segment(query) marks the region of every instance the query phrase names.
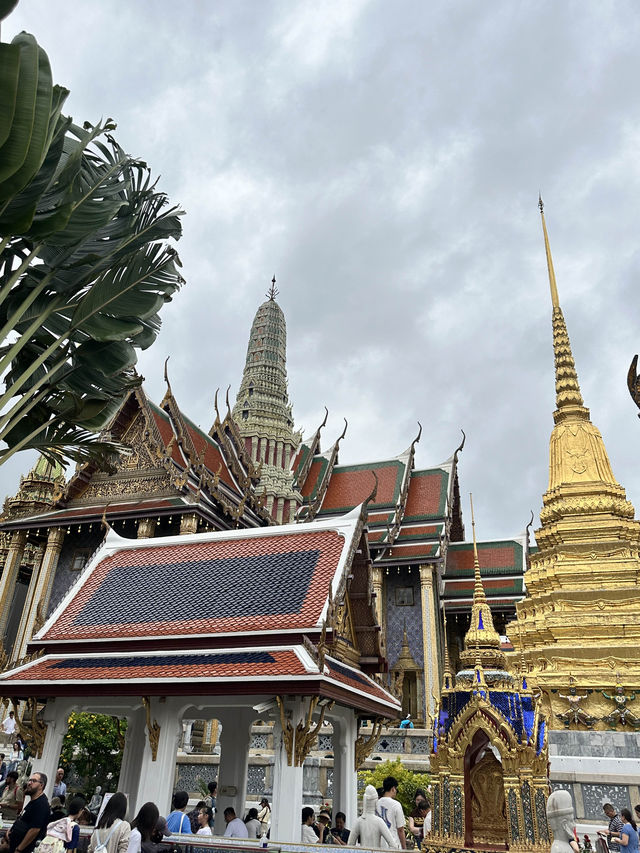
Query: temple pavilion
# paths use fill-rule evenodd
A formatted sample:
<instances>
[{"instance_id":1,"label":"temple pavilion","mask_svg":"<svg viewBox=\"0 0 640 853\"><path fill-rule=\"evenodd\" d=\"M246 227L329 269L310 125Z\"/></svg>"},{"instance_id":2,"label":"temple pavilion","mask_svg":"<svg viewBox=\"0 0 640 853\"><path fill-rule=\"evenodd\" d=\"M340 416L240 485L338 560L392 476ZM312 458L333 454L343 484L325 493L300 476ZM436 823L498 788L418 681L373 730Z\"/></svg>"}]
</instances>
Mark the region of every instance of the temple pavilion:
<instances>
[{"instance_id":1,"label":"temple pavilion","mask_svg":"<svg viewBox=\"0 0 640 853\"><path fill-rule=\"evenodd\" d=\"M356 769L373 747L374 735L365 738L357 732L362 718L384 721L399 717L400 704L374 675L386 668L374 603L370 558L365 527L367 509L365 503L347 515L305 523L138 539L120 537L113 528L29 645L35 658L0 675L2 694L26 702L22 727L28 727L36 768L53 779L71 711L106 713L127 720L122 767L117 789L129 794L132 814L149 799L157 803L162 814L170 810L178 738L183 717L217 718L222 724L216 830L222 835L224 807L232 805L240 816L244 811L251 724L258 718L275 722L275 740L272 839L295 841L299 835L303 765L323 721L332 722L334 734L334 796L351 823L356 817Z\"/></svg>"}]
</instances>

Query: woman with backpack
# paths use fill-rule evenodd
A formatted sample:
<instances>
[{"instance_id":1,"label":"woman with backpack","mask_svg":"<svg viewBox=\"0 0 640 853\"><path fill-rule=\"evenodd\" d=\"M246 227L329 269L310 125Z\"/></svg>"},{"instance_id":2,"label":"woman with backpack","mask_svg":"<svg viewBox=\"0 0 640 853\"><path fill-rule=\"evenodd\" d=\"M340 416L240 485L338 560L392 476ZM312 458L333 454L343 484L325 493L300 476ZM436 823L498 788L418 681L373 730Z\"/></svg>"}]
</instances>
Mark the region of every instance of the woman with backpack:
<instances>
[{"instance_id":1,"label":"woman with backpack","mask_svg":"<svg viewBox=\"0 0 640 853\"><path fill-rule=\"evenodd\" d=\"M124 819L127 811L127 800L124 794L120 792L116 792L107 803L91 837L87 853L127 853L131 830L130 824Z\"/></svg>"}]
</instances>

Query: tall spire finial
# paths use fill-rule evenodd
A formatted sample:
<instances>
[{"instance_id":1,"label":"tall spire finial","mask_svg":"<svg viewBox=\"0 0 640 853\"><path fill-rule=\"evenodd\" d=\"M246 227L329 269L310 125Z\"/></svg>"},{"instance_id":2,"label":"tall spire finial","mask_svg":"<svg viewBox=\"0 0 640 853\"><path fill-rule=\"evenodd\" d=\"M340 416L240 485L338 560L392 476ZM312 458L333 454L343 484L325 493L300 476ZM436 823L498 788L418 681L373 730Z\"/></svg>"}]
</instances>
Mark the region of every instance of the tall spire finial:
<instances>
[{"instance_id":1,"label":"tall spire finial","mask_svg":"<svg viewBox=\"0 0 640 853\"><path fill-rule=\"evenodd\" d=\"M482 601L486 600L484 589L482 582L480 570L477 546L474 515L472 494L470 494L471 517L472 521L473 544L474 566L474 601Z\"/></svg>"},{"instance_id":2,"label":"tall spire finial","mask_svg":"<svg viewBox=\"0 0 640 853\"><path fill-rule=\"evenodd\" d=\"M266 295L269 300L274 301L279 292L278 288L276 286L276 278L274 273L274 275L271 282L271 286L268 291Z\"/></svg>"},{"instance_id":3,"label":"tall spire finial","mask_svg":"<svg viewBox=\"0 0 640 853\"><path fill-rule=\"evenodd\" d=\"M560 307L553 263L548 236L544 214L544 204L540 194L539 197L539 207L541 216L548 270L551 294L552 305L555 309Z\"/></svg>"},{"instance_id":4,"label":"tall spire finial","mask_svg":"<svg viewBox=\"0 0 640 853\"><path fill-rule=\"evenodd\" d=\"M449 657L447 637L447 628L446 611L443 602L443 634L444 656L443 682L442 687L442 691L451 689L452 685L452 677Z\"/></svg>"}]
</instances>

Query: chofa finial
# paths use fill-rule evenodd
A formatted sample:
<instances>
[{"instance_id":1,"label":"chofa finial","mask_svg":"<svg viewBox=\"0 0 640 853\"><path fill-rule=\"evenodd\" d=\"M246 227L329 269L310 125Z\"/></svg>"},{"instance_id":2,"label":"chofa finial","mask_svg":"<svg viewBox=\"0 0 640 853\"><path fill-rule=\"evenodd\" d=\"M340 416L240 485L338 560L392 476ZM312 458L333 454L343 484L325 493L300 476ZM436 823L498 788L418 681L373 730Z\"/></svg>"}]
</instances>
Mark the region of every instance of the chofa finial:
<instances>
[{"instance_id":1,"label":"chofa finial","mask_svg":"<svg viewBox=\"0 0 640 853\"><path fill-rule=\"evenodd\" d=\"M280 293L276 285L276 278L274 273L274 275L271 282L271 286L266 294L267 298L271 301L275 301L276 296Z\"/></svg>"}]
</instances>

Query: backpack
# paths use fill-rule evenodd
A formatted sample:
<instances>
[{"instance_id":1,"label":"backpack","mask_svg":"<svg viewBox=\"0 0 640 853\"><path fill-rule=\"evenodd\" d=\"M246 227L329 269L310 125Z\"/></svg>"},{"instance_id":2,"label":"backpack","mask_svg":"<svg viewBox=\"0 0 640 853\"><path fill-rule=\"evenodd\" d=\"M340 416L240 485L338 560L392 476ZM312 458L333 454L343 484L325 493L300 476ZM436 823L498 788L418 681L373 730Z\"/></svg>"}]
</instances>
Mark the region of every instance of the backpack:
<instances>
[{"instance_id":1,"label":"backpack","mask_svg":"<svg viewBox=\"0 0 640 853\"><path fill-rule=\"evenodd\" d=\"M64 853L65 849L65 841L70 842L72 837L73 829L76 825L76 822L67 817L65 817L49 824L47 828L47 835L40 842L38 846L38 853Z\"/></svg>"},{"instance_id":2,"label":"backpack","mask_svg":"<svg viewBox=\"0 0 640 853\"><path fill-rule=\"evenodd\" d=\"M95 853L107 853L107 845L116 828L121 822L120 820L116 820L112 826L104 841L105 842L100 842L99 830L96 829L94 832L96 836L98 843L93 849ZM58 853L55 850L54 853Z\"/></svg>"},{"instance_id":3,"label":"backpack","mask_svg":"<svg viewBox=\"0 0 640 853\"><path fill-rule=\"evenodd\" d=\"M37 848L37 853L65 853L64 843L61 839L51 835L47 835L44 839L41 840Z\"/></svg>"}]
</instances>

